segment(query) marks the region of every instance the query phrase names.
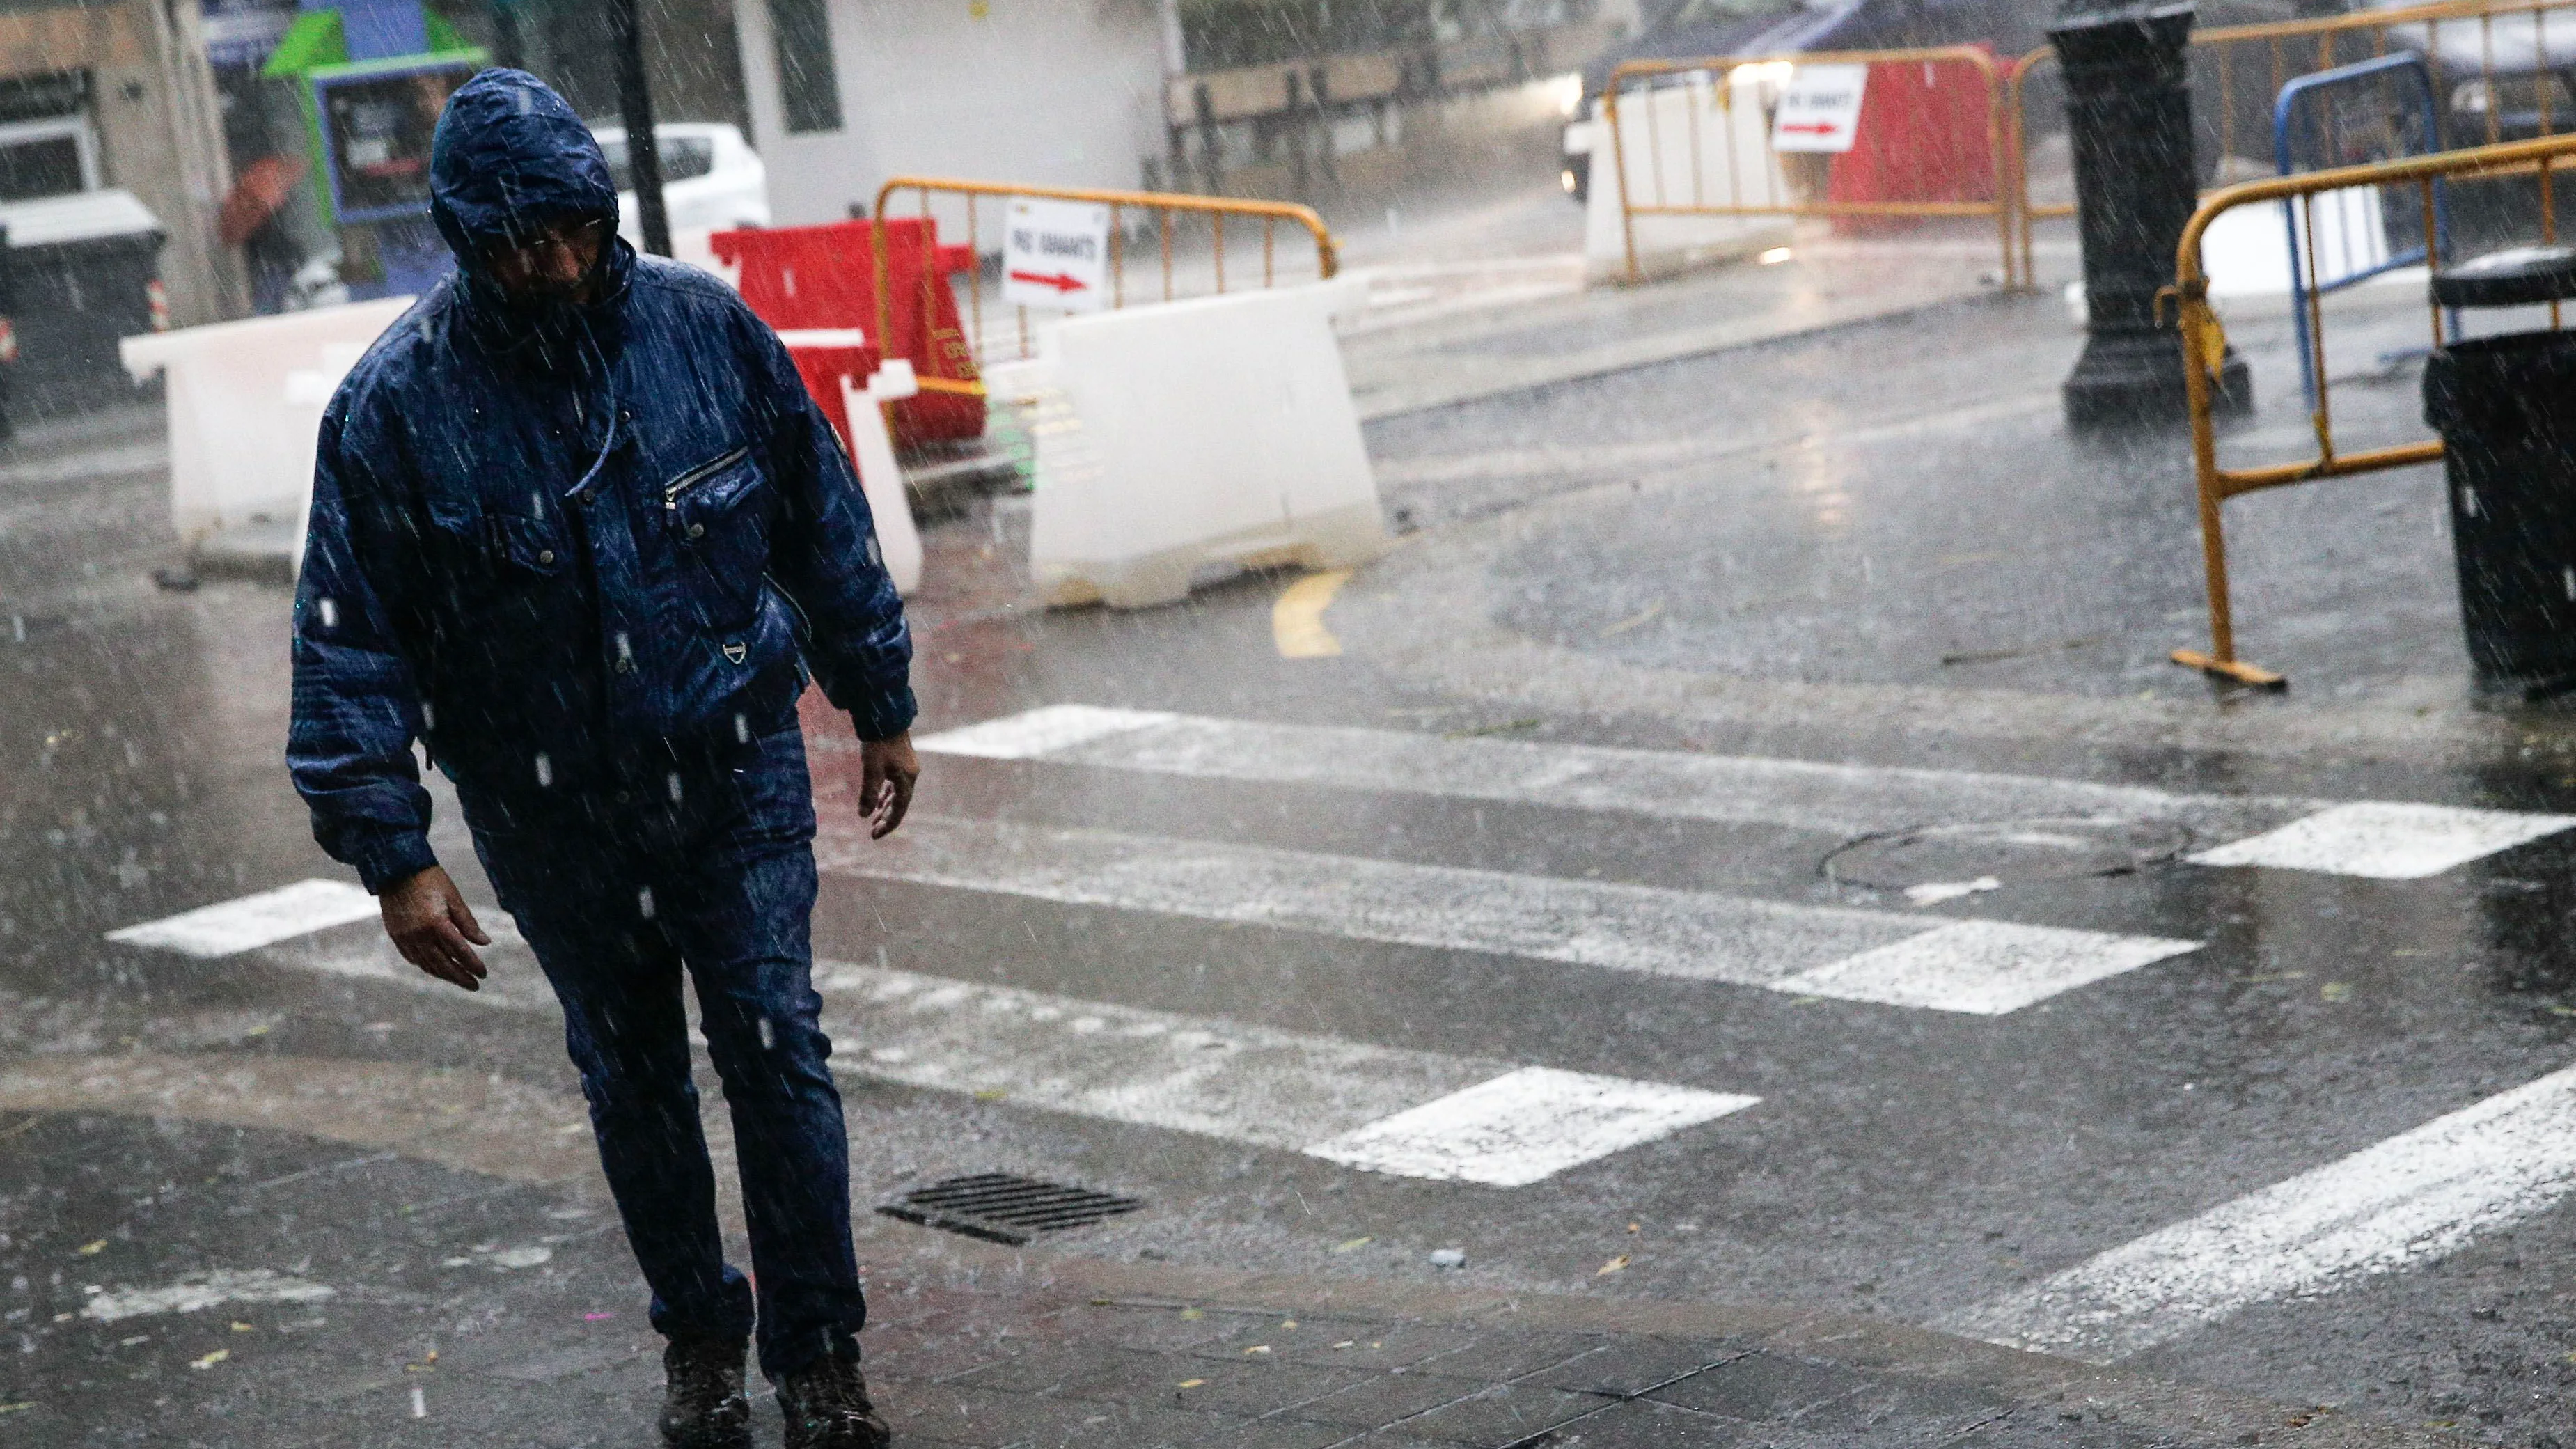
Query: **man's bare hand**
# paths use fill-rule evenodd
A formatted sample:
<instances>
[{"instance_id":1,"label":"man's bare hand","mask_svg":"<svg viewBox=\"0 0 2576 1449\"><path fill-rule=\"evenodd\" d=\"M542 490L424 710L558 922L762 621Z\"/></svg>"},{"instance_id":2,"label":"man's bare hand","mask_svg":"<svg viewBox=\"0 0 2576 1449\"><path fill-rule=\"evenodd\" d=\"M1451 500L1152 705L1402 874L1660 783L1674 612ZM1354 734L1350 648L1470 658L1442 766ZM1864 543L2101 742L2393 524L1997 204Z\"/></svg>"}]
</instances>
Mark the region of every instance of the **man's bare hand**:
<instances>
[{"instance_id":1,"label":"man's bare hand","mask_svg":"<svg viewBox=\"0 0 2576 1449\"><path fill-rule=\"evenodd\" d=\"M383 891L379 901L385 930L405 959L431 976L470 991L478 990L488 971L473 947L490 945L490 938L478 925L472 913L443 867L432 866Z\"/></svg>"},{"instance_id":2,"label":"man's bare hand","mask_svg":"<svg viewBox=\"0 0 2576 1449\"><path fill-rule=\"evenodd\" d=\"M892 833L903 821L912 801L920 768L908 731L883 741L862 741L861 805L871 823L871 839L881 839Z\"/></svg>"}]
</instances>

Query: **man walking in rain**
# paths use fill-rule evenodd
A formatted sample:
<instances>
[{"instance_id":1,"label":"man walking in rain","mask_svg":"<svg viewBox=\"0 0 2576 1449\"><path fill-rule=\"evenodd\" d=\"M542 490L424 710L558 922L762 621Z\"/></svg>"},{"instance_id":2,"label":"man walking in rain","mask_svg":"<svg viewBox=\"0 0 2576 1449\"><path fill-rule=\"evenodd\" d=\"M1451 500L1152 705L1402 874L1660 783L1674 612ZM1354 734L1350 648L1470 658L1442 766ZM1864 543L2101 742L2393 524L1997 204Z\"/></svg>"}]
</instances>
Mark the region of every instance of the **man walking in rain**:
<instances>
[{"instance_id":1,"label":"man walking in rain","mask_svg":"<svg viewBox=\"0 0 2576 1449\"><path fill-rule=\"evenodd\" d=\"M877 1449L891 1441L867 1399L854 1345L865 1311L852 1248L845 1126L809 977L814 815L796 705L808 668L863 741L863 803L880 838L900 824L914 788L909 635L851 468L774 335L716 278L633 252L616 237L618 194L593 136L561 98L526 73L492 69L457 91L437 125L431 168L434 216L460 268L372 346L325 412L296 618L290 767L324 849L359 872L402 955L430 975L474 991L488 940L431 850L413 740L453 779L482 865L559 997L606 1173L668 1344L662 1434L672 1446L748 1446L743 1360L756 1323L761 1368L777 1387L792 1449ZM723 1256L680 994L686 969L734 1126L757 1291Z\"/></svg>"}]
</instances>

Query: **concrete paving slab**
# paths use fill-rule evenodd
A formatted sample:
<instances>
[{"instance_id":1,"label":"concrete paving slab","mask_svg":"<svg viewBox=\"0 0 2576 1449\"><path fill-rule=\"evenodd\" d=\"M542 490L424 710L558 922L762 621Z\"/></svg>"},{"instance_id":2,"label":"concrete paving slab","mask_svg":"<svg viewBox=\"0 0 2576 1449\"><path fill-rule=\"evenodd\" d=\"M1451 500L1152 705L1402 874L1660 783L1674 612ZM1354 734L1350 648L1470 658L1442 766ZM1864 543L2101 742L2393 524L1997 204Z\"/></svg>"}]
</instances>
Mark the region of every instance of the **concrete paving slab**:
<instances>
[{"instance_id":1,"label":"concrete paving slab","mask_svg":"<svg viewBox=\"0 0 2576 1449\"><path fill-rule=\"evenodd\" d=\"M1731 1423L1670 1405L1644 1400L1619 1403L1558 1431L1550 1443L1570 1449L1724 1449L1750 1442L1757 1431L1753 1426Z\"/></svg>"}]
</instances>

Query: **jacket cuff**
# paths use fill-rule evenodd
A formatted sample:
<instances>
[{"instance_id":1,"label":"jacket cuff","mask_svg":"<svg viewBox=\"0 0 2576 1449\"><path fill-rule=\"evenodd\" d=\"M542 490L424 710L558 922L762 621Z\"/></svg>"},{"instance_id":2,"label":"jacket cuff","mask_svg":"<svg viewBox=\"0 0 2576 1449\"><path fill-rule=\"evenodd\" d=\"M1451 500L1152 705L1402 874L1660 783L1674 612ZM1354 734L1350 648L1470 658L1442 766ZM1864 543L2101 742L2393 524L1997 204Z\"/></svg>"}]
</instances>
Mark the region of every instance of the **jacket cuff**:
<instances>
[{"instance_id":1,"label":"jacket cuff","mask_svg":"<svg viewBox=\"0 0 2576 1449\"><path fill-rule=\"evenodd\" d=\"M388 831L344 838L344 860L356 869L367 892L377 895L422 871L440 864L424 831Z\"/></svg>"},{"instance_id":2,"label":"jacket cuff","mask_svg":"<svg viewBox=\"0 0 2576 1449\"><path fill-rule=\"evenodd\" d=\"M857 736L863 741L883 741L902 734L910 728L917 715L917 703L908 684L891 691L853 702L848 709Z\"/></svg>"}]
</instances>

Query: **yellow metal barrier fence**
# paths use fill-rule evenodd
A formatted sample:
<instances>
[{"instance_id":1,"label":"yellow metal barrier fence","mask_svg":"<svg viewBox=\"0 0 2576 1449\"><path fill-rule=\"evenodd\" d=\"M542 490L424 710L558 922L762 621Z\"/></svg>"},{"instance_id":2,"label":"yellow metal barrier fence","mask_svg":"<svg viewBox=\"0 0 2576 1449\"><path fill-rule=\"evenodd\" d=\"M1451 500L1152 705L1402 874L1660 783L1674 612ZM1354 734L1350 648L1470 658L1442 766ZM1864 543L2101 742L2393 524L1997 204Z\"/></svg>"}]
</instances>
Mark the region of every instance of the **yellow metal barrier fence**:
<instances>
[{"instance_id":1,"label":"yellow metal barrier fence","mask_svg":"<svg viewBox=\"0 0 2576 1449\"><path fill-rule=\"evenodd\" d=\"M2216 453L2213 376L2228 346L2223 328L2208 299L2208 280L2201 257L2201 239L2218 215L2241 206L2291 200L2301 208L2310 274L2316 275L2314 197L2347 188L2413 185L2419 194L2425 236L2435 236L2436 180L2538 173L2542 239L2555 240L2550 181L2555 166L2576 157L2576 135L2561 135L2367 165L2309 172L2225 188L2206 199L2188 221L2179 244L2175 295L2179 309L2212 638L2210 651L2177 649L2173 662L2249 685L2278 688L2287 682L2281 674L2242 661L2236 655L2222 508L2228 499L2259 490L2441 461L2444 444L2432 439L2343 453L2336 448L2325 354L2322 297L2312 289L2298 324L2307 330L2317 365L2317 407L2312 420L2317 449L2309 459L2236 469L2221 468ZM2427 300L2431 340L2437 348L2445 342L2442 310ZM2560 308L2551 304L2551 325L2560 325Z\"/></svg>"},{"instance_id":2,"label":"yellow metal barrier fence","mask_svg":"<svg viewBox=\"0 0 2576 1449\"><path fill-rule=\"evenodd\" d=\"M2254 102L2260 118L2256 161L2271 170L2271 104L2284 85L2301 76L2389 54L2393 33L2419 29L2421 35L2399 35L2402 47L2424 53L2444 91L2436 97L2440 110L2450 112L2452 100L2441 60L2446 31L2456 45L2471 41L2462 31L2474 27L2480 79L2486 82L2482 137L2444 137L2445 141L2499 144L2508 96L2495 80L2496 43L2500 27L2516 43L2527 17L2532 55L2547 56L2548 14L2576 10L2576 0L2442 0L2428 5L2199 30L2189 38L2193 65L2215 67L2217 145L2220 158L2238 156L2240 99ZM2020 277L2026 285L2033 277L2033 220L2074 216L2073 202L2036 204L2031 197L2026 106L2028 82L2039 69L2057 64L2054 48L2042 45L2012 63L2006 80L2010 160L2019 229ZM2558 134L2562 117L2576 124L2576 99L2563 91L2560 71L2545 66L2511 73L2531 80L2540 138ZM2265 78L2263 88L2240 97L2248 69Z\"/></svg>"},{"instance_id":3,"label":"yellow metal barrier fence","mask_svg":"<svg viewBox=\"0 0 2576 1449\"><path fill-rule=\"evenodd\" d=\"M1185 291L1221 294L1227 291L1228 218L1258 226L1262 286L1273 286L1278 276L1278 232L1284 222L1310 235L1318 279L1330 279L1338 273L1338 245L1316 211L1302 205L1183 194L1040 186L900 175L882 185L874 206L873 244L879 340L891 358L894 336L885 226L897 193L915 193L919 218L934 221L933 196L963 198L962 227L940 229L980 259L985 251L979 204L985 199L1019 197L1098 204L1109 208L1107 265L1111 308L1127 306L1128 222L1137 213L1153 214L1162 278L1157 300L1177 300ZM980 271L966 289L969 355L980 364L988 355L984 330L984 292ZM922 391L982 396L984 384L928 376L922 359L914 359ZM951 284L931 266L921 268L923 316L936 317L930 289ZM1031 355L1028 307L1018 306L1018 355ZM1201 248L1193 222L1205 222L1206 247ZM1184 268L1191 274L1186 287L1180 278ZM1234 245L1248 242L1239 229Z\"/></svg>"},{"instance_id":4,"label":"yellow metal barrier fence","mask_svg":"<svg viewBox=\"0 0 2576 1449\"><path fill-rule=\"evenodd\" d=\"M1616 66L1605 86L1601 106L1611 139L1612 183L1621 186L1622 220L1630 281L1642 280L1636 237L1636 219L1642 216L1760 216L1994 217L2002 253L2003 281L2009 287L2015 282L2013 214L2016 204L2009 145L2004 74L1995 58L1975 45L1630 61ZM1733 96L1736 73L1745 68L1883 63L1970 67L1979 76L1987 98L1987 144L1993 170L1994 195L1987 201L1830 201L1774 185L1766 172L1762 196L1746 198L1733 159L1741 155L1739 123L1768 129L1771 119L1760 110L1741 123ZM1661 158L1664 141L1650 105L1642 144L1649 148L1655 184L1650 202L1627 194L1629 141L1620 119L1620 96L1630 81L1702 74L1710 78L1714 95L1712 109L1724 115L1724 154L1728 159L1729 195L1724 204L1710 201L1702 184L1703 137L1696 106L1685 136L1674 143L1687 146L1691 162L1692 195L1685 205L1668 195Z\"/></svg>"}]
</instances>

